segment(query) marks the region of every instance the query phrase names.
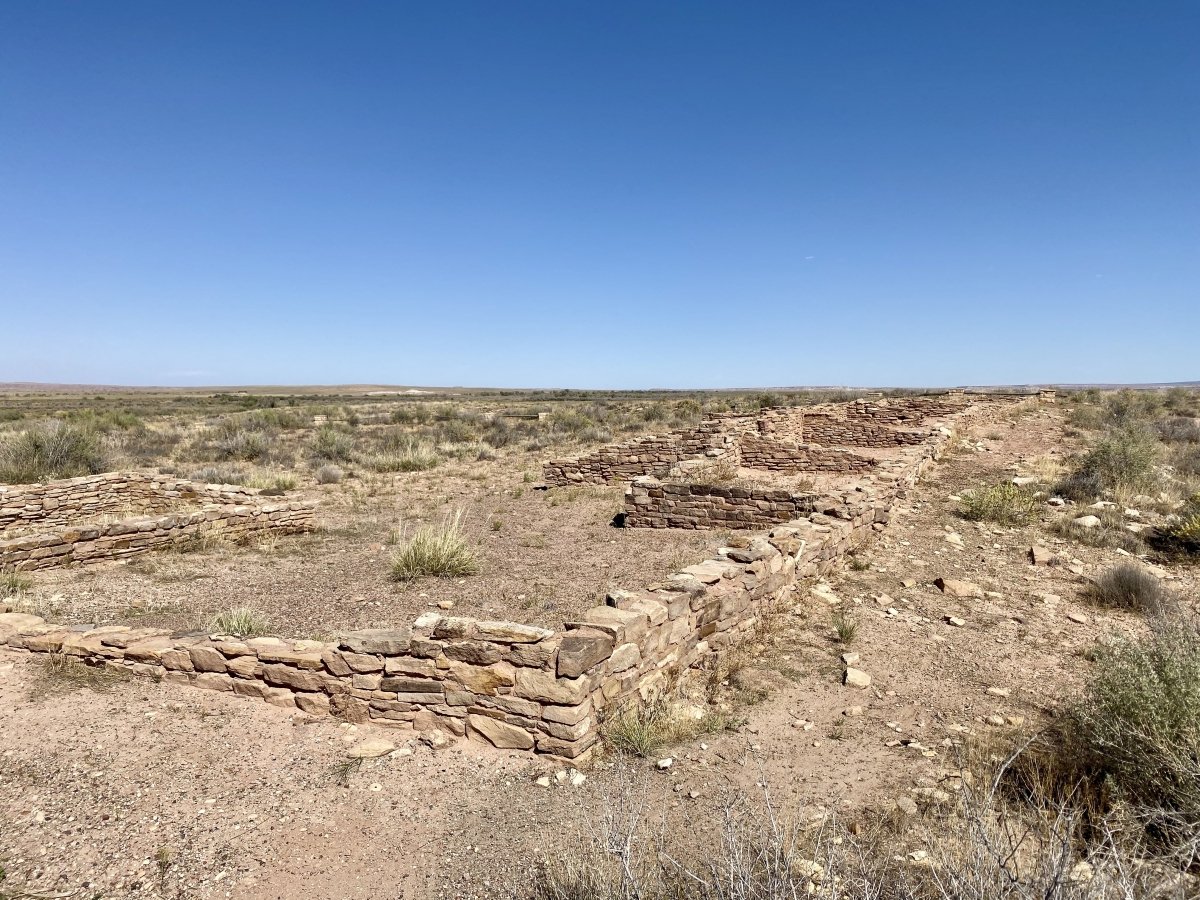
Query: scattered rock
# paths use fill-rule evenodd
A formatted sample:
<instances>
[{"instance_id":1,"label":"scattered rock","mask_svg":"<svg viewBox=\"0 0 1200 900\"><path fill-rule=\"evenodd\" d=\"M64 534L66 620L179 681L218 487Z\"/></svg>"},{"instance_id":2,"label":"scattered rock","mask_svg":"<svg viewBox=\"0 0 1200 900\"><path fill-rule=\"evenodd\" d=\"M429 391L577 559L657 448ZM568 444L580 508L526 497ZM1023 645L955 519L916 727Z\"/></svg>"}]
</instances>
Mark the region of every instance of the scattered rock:
<instances>
[{"instance_id":1,"label":"scattered rock","mask_svg":"<svg viewBox=\"0 0 1200 900\"><path fill-rule=\"evenodd\" d=\"M854 687L860 689L867 689L871 684L871 676L867 673L858 669L848 667L844 674L843 683L848 686Z\"/></svg>"},{"instance_id":2,"label":"scattered rock","mask_svg":"<svg viewBox=\"0 0 1200 900\"><path fill-rule=\"evenodd\" d=\"M672 767L674 760L670 757L659 759L656 763L656 768L660 770L666 770Z\"/></svg>"},{"instance_id":3,"label":"scattered rock","mask_svg":"<svg viewBox=\"0 0 1200 900\"><path fill-rule=\"evenodd\" d=\"M1060 565L1062 561L1060 557L1047 548L1041 545L1034 545L1029 549L1028 554L1033 565L1038 566L1055 566Z\"/></svg>"},{"instance_id":4,"label":"scattered rock","mask_svg":"<svg viewBox=\"0 0 1200 900\"><path fill-rule=\"evenodd\" d=\"M976 584L962 580L939 578L933 582L943 594L954 597L963 598L978 597L982 595L982 588Z\"/></svg>"},{"instance_id":5,"label":"scattered rock","mask_svg":"<svg viewBox=\"0 0 1200 900\"><path fill-rule=\"evenodd\" d=\"M1071 621L1078 624L1087 624L1090 620L1086 615L1076 612L1068 612L1066 618Z\"/></svg>"},{"instance_id":6,"label":"scattered rock","mask_svg":"<svg viewBox=\"0 0 1200 900\"><path fill-rule=\"evenodd\" d=\"M1074 524L1085 529L1092 529L1100 526L1102 522L1100 518L1094 515L1086 515L1073 519Z\"/></svg>"},{"instance_id":7,"label":"scattered rock","mask_svg":"<svg viewBox=\"0 0 1200 900\"><path fill-rule=\"evenodd\" d=\"M380 757L388 754L397 749L393 743L384 739L368 739L348 749L345 755L351 759L368 759Z\"/></svg>"},{"instance_id":8,"label":"scattered rock","mask_svg":"<svg viewBox=\"0 0 1200 900\"><path fill-rule=\"evenodd\" d=\"M945 617L945 621L949 624L955 627L961 627L966 624L965 620L955 616L949 615Z\"/></svg>"}]
</instances>

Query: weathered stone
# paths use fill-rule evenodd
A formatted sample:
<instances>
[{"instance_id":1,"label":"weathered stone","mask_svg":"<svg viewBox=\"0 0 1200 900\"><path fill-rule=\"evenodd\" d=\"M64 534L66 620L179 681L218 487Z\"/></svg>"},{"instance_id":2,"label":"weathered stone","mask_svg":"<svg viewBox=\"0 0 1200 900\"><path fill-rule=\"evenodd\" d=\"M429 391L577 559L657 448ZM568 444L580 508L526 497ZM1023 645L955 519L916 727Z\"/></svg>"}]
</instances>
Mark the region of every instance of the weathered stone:
<instances>
[{"instance_id":1,"label":"weathered stone","mask_svg":"<svg viewBox=\"0 0 1200 900\"><path fill-rule=\"evenodd\" d=\"M535 643L553 635L551 631L535 626L497 621L478 621L476 625L476 634L479 639L503 643Z\"/></svg>"},{"instance_id":2,"label":"weathered stone","mask_svg":"<svg viewBox=\"0 0 1200 900\"><path fill-rule=\"evenodd\" d=\"M447 644L444 649L445 654L449 659L479 665L488 665L499 661L503 654L502 648L494 644L477 641L460 641Z\"/></svg>"},{"instance_id":3,"label":"weathered stone","mask_svg":"<svg viewBox=\"0 0 1200 900\"><path fill-rule=\"evenodd\" d=\"M295 695L296 706L302 711L312 715L328 715L330 711L330 700L328 696L322 693L312 693L302 692Z\"/></svg>"},{"instance_id":4,"label":"weathered stone","mask_svg":"<svg viewBox=\"0 0 1200 900\"><path fill-rule=\"evenodd\" d=\"M556 678L551 674L538 669L526 668L516 668L515 673L515 683L514 693L521 698L547 703L569 706L574 706L580 703L586 698L590 683L586 677L572 678Z\"/></svg>"},{"instance_id":5,"label":"weathered stone","mask_svg":"<svg viewBox=\"0 0 1200 900\"><path fill-rule=\"evenodd\" d=\"M223 673L227 671L227 662L224 656L215 648L207 646L192 646L189 650L194 670L198 672Z\"/></svg>"},{"instance_id":6,"label":"weathered stone","mask_svg":"<svg viewBox=\"0 0 1200 900\"><path fill-rule=\"evenodd\" d=\"M491 695L496 693L499 688L512 686L515 682L515 671L512 664L501 661L488 666L475 666L467 663L453 662L449 668L450 678L463 688L476 694Z\"/></svg>"},{"instance_id":7,"label":"weathered stone","mask_svg":"<svg viewBox=\"0 0 1200 900\"><path fill-rule=\"evenodd\" d=\"M384 676L381 681L380 690L401 693L418 693L425 694L434 693L441 694L443 690L442 684L434 680L415 678L403 676Z\"/></svg>"},{"instance_id":8,"label":"weathered stone","mask_svg":"<svg viewBox=\"0 0 1200 900\"><path fill-rule=\"evenodd\" d=\"M198 687L208 689L220 691L229 691L233 690L234 684L234 680L228 675L210 671L203 671L196 676L194 684Z\"/></svg>"},{"instance_id":9,"label":"weathered stone","mask_svg":"<svg viewBox=\"0 0 1200 900\"><path fill-rule=\"evenodd\" d=\"M534 748L534 739L528 732L516 726L489 717L478 715L469 715L467 728L470 735L482 738L497 748L526 750Z\"/></svg>"},{"instance_id":10,"label":"weathered stone","mask_svg":"<svg viewBox=\"0 0 1200 900\"><path fill-rule=\"evenodd\" d=\"M263 679L271 685L290 688L299 691L319 691L323 688L320 674L316 672L296 669L282 664L268 664L263 667Z\"/></svg>"},{"instance_id":11,"label":"weathered stone","mask_svg":"<svg viewBox=\"0 0 1200 900\"><path fill-rule=\"evenodd\" d=\"M356 631L343 635L339 643L341 649L361 654L380 654L388 656L397 656L408 650L412 641L411 628L399 628L397 629L372 629Z\"/></svg>"},{"instance_id":12,"label":"weathered stone","mask_svg":"<svg viewBox=\"0 0 1200 900\"><path fill-rule=\"evenodd\" d=\"M845 671L843 679L843 683L848 686L866 690L871 684L871 678L869 674L856 668L848 667Z\"/></svg>"},{"instance_id":13,"label":"weathered stone","mask_svg":"<svg viewBox=\"0 0 1200 900\"><path fill-rule=\"evenodd\" d=\"M933 583L947 596L962 598L981 597L983 592L979 586L971 582L960 580L939 578Z\"/></svg>"},{"instance_id":14,"label":"weathered stone","mask_svg":"<svg viewBox=\"0 0 1200 900\"><path fill-rule=\"evenodd\" d=\"M578 677L611 655L614 643L612 635L603 632L580 628L570 631L562 639L557 656L557 672L560 677Z\"/></svg>"}]
</instances>

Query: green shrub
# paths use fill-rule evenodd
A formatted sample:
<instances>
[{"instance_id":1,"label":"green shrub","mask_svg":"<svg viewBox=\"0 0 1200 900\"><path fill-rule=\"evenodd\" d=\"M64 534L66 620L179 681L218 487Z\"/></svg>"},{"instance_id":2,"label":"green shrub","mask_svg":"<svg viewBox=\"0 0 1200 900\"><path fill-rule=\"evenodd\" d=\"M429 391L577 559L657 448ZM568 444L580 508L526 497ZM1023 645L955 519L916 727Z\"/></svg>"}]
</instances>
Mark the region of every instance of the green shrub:
<instances>
[{"instance_id":1,"label":"green shrub","mask_svg":"<svg viewBox=\"0 0 1200 900\"><path fill-rule=\"evenodd\" d=\"M50 420L35 425L4 440L0 445L0 483L20 484L99 473L105 469L105 459L96 432L57 420Z\"/></svg>"},{"instance_id":2,"label":"green shrub","mask_svg":"<svg viewBox=\"0 0 1200 900\"><path fill-rule=\"evenodd\" d=\"M1074 469L1054 486L1055 493L1077 502L1085 502L1099 496L1105 491L1119 488L1134 489L1147 489L1153 484L1155 464L1159 461L1161 445L1153 433L1142 427L1129 426L1110 432L1079 460Z\"/></svg>"},{"instance_id":3,"label":"green shrub","mask_svg":"<svg viewBox=\"0 0 1200 900\"><path fill-rule=\"evenodd\" d=\"M1037 502L1031 492L1010 482L1004 482L995 485L963 492L960 513L964 518L974 521L989 521L1007 525L1025 524L1033 518L1036 508Z\"/></svg>"},{"instance_id":4,"label":"green shrub","mask_svg":"<svg viewBox=\"0 0 1200 900\"><path fill-rule=\"evenodd\" d=\"M427 525L419 527L394 555L391 568L391 579L398 581L409 581L423 576L456 577L472 575L478 572L479 567L476 555L467 542L462 525L462 510L449 515L440 525Z\"/></svg>"},{"instance_id":5,"label":"green shrub","mask_svg":"<svg viewBox=\"0 0 1200 900\"><path fill-rule=\"evenodd\" d=\"M311 451L316 458L333 462L346 462L352 458L354 447L354 440L352 436L331 425L324 425L315 432L311 445Z\"/></svg>"}]
</instances>

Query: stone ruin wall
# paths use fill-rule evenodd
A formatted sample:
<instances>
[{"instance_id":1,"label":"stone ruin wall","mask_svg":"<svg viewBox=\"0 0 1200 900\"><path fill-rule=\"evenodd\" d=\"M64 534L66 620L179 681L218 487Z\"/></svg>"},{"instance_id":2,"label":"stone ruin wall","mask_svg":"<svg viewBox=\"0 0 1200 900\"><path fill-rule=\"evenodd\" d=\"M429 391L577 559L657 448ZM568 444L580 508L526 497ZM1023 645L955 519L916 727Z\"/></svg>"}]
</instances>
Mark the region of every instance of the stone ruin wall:
<instances>
[{"instance_id":1,"label":"stone ruin wall","mask_svg":"<svg viewBox=\"0 0 1200 900\"><path fill-rule=\"evenodd\" d=\"M814 511L814 498L810 495L796 495L789 491L765 488L749 488L696 483L661 482L654 478L643 476L633 481L625 496L625 527L636 527L700 529L707 528L745 529L766 527L800 518Z\"/></svg>"},{"instance_id":2,"label":"stone ruin wall","mask_svg":"<svg viewBox=\"0 0 1200 900\"><path fill-rule=\"evenodd\" d=\"M799 443L809 443L829 446L883 448L919 445L928 439L928 432L897 429L867 421L846 419L829 413L803 411L790 417L779 415L764 415L760 430L765 436L789 440Z\"/></svg>"},{"instance_id":3,"label":"stone ruin wall","mask_svg":"<svg viewBox=\"0 0 1200 900\"><path fill-rule=\"evenodd\" d=\"M61 653L124 672L255 698L315 715L329 713L350 721L440 729L503 748L523 749L576 760L599 741L598 723L605 710L637 697L648 698L669 684L671 677L736 644L753 629L760 616L780 603L799 579L817 576L887 523L893 506L943 449L952 431L944 426L864 493L849 489L832 509L805 514L751 538L745 548L721 548L715 557L688 567L641 591L611 591L604 606L593 607L556 632L528 625L425 614L407 628L353 632L332 643L259 638L242 641L228 637L113 626L82 630L53 625L33 615L0 612L0 644L17 651Z\"/></svg>"},{"instance_id":4,"label":"stone ruin wall","mask_svg":"<svg viewBox=\"0 0 1200 900\"><path fill-rule=\"evenodd\" d=\"M77 523L81 517L101 515L117 510L133 508L146 512L162 511L183 501L204 500L221 503L246 503L257 499L258 490L232 485L204 485L167 476L139 473L105 473L29 485L0 486L0 530L30 525L57 526Z\"/></svg>"},{"instance_id":5,"label":"stone ruin wall","mask_svg":"<svg viewBox=\"0 0 1200 900\"><path fill-rule=\"evenodd\" d=\"M263 503L258 490L228 485L204 485L164 476L135 473L108 473L40 484L0 487L0 530L14 528L34 531L0 540L0 569L30 570L124 558L190 540L202 534L219 534L237 538L264 531L295 532L311 529L316 502L300 500ZM70 524L132 507L150 513L197 500L205 504L199 509L151 515L102 524Z\"/></svg>"},{"instance_id":6,"label":"stone ruin wall","mask_svg":"<svg viewBox=\"0 0 1200 900\"><path fill-rule=\"evenodd\" d=\"M878 464L873 460L846 450L807 444L795 444L754 436L745 436L740 440L741 464L747 468L789 473L821 472L862 474L871 470Z\"/></svg>"}]
</instances>

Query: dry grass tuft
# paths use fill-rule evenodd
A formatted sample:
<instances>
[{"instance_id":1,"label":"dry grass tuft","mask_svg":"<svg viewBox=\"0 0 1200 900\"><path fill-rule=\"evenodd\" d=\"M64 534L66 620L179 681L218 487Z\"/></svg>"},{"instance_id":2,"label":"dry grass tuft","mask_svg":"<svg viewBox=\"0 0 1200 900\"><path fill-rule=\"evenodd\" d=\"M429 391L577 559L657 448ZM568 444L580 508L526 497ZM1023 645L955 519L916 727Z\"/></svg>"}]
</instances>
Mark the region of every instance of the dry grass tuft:
<instances>
[{"instance_id":1,"label":"dry grass tuft","mask_svg":"<svg viewBox=\"0 0 1200 900\"><path fill-rule=\"evenodd\" d=\"M31 696L40 697L53 696L85 688L95 691L105 691L132 676L116 667L86 665L75 657L59 653L45 654L38 667L30 689Z\"/></svg>"},{"instance_id":2,"label":"dry grass tuft","mask_svg":"<svg viewBox=\"0 0 1200 900\"><path fill-rule=\"evenodd\" d=\"M427 525L419 527L406 542L400 534L396 537L402 545L392 558L391 575L393 580L408 581L424 576L451 577L462 577L476 574L480 569L476 554L467 542L462 523L464 512L460 509L449 515L440 525Z\"/></svg>"},{"instance_id":3,"label":"dry grass tuft","mask_svg":"<svg viewBox=\"0 0 1200 900\"><path fill-rule=\"evenodd\" d=\"M238 607L218 613L208 624L208 629L214 633L231 635L244 638L268 635L271 627L269 620L259 612L249 607Z\"/></svg>"}]
</instances>

